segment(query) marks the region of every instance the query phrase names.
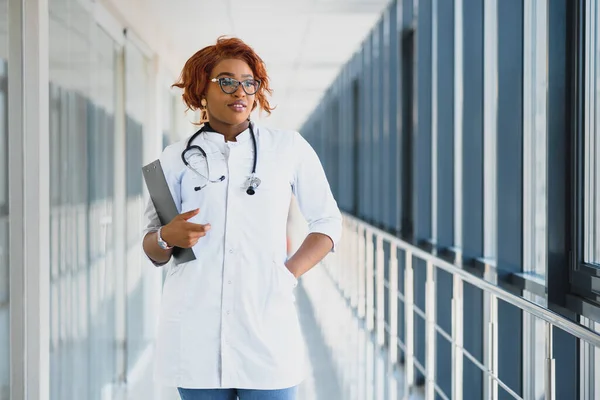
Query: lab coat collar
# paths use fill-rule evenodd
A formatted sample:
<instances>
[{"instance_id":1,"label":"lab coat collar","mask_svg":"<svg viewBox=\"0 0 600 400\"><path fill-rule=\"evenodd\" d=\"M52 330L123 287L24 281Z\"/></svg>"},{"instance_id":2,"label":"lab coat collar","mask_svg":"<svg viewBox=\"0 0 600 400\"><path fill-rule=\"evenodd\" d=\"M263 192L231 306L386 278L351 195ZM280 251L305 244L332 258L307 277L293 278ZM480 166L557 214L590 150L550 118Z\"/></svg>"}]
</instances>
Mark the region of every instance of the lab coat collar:
<instances>
[{"instance_id":1,"label":"lab coat collar","mask_svg":"<svg viewBox=\"0 0 600 400\"><path fill-rule=\"evenodd\" d=\"M216 132L211 129L204 130L204 137L208 140L214 143L219 144L225 143L225 136L220 133ZM251 139L249 127L236 136L236 142L229 142L230 144L239 143L243 143Z\"/></svg>"}]
</instances>

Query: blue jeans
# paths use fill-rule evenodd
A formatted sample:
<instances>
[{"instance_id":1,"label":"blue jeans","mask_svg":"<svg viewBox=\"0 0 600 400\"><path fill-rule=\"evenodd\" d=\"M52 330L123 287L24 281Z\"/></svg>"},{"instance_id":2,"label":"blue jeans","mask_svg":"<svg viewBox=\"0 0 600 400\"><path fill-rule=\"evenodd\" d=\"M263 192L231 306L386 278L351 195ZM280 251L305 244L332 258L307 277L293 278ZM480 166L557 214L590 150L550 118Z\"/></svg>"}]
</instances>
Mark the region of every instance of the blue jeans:
<instances>
[{"instance_id":1,"label":"blue jeans","mask_svg":"<svg viewBox=\"0 0 600 400\"><path fill-rule=\"evenodd\" d=\"M297 387L291 387L291 388L271 390L237 389L188 389L178 388L179 393L182 400L268 400L295 400L296 398Z\"/></svg>"}]
</instances>

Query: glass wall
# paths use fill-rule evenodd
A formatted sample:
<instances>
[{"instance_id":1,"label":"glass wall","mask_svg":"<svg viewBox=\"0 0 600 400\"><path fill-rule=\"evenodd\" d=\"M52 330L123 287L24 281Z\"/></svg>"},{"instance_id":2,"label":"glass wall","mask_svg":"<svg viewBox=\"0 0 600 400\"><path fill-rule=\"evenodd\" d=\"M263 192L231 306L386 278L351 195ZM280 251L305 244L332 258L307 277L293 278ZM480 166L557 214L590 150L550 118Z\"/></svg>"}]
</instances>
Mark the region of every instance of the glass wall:
<instances>
[{"instance_id":1,"label":"glass wall","mask_svg":"<svg viewBox=\"0 0 600 400\"><path fill-rule=\"evenodd\" d=\"M144 151L144 136L149 94L149 62L146 56L132 42L127 42L125 49L125 62L126 146L126 207L127 223L126 227L127 263L126 269L127 305L127 364L129 369L133 367L148 343L144 324L145 308L145 293L143 268L148 266L142 262L140 247L143 210L143 180L141 171Z\"/></svg>"},{"instance_id":2,"label":"glass wall","mask_svg":"<svg viewBox=\"0 0 600 400\"><path fill-rule=\"evenodd\" d=\"M584 103L584 118L583 159L584 164L583 168L584 222L584 262L600 266L600 208L599 204L600 192L600 29L600 6L595 2L591 2L587 4L586 17L587 37L586 46L585 84Z\"/></svg>"},{"instance_id":3,"label":"glass wall","mask_svg":"<svg viewBox=\"0 0 600 400\"><path fill-rule=\"evenodd\" d=\"M117 379L115 329L115 271L112 232L114 193L115 62L116 50L115 43L97 24L79 0L49 0L50 104L50 257L50 382L52 399L84 398L89 399L111 398L111 386Z\"/></svg>"},{"instance_id":4,"label":"glass wall","mask_svg":"<svg viewBox=\"0 0 600 400\"><path fill-rule=\"evenodd\" d=\"M9 246L8 237L8 131L8 100L7 96L8 82L7 69L8 65L8 4L6 0L0 0L0 400L8 400L10 395L9 387L10 379L9 332L9 267L8 250Z\"/></svg>"},{"instance_id":5,"label":"glass wall","mask_svg":"<svg viewBox=\"0 0 600 400\"><path fill-rule=\"evenodd\" d=\"M136 377L146 376L151 366L149 352L156 319L155 307L160 296L160 270L150 266L143 255L141 243L144 186L141 170L146 152L152 157L158 157L161 140L164 147L175 139L175 131L183 131L183 105L180 92L169 88L175 79L167 69L158 67L154 53L145 47L141 39L131 37L132 26L125 27L103 5L91 0L48 0L48 92L42 91L49 101L48 188L40 187L42 199L47 189L49 196L49 212L41 216L41 234L49 237L49 259L44 266L49 273L49 295L43 294L49 305L49 371L39 371L49 374L50 399L122 399L124 386ZM10 396L11 357L9 306L9 220L8 155L22 152L21 148L8 148L8 0L0 0L0 400L8 400ZM38 26L45 26L44 16L24 15L24 24L43 19ZM45 115L45 109L25 109L25 115ZM25 84L28 97L36 93L36 88ZM33 339L37 333L24 326L26 336ZM31 296L21 290L12 293L17 296ZM159 84L156 72L165 70ZM42 345L40 352L43 358L45 349ZM37 10L37 5L26 12Z\"/></svg>"},{"instance_id":6,"label":"glass wall","mask_svg":"<svg viewBox=\"0 0 600 400\"><path fill-rule=\"evenodd\" d=\"M393 48L383 67L403 79L396 85L396 114L389 126L397 145L384 145L388 93L379 85L380 65L381 27L377 25L338 76L301 130L320 156L341 209L413 243L433 248L435 253L456 261L460 266L543 307L589 317L592 330L599 315L600 259L600 31L600 7L597 2L472 0L397 0L386 13L398 26L383 30ZM469 283L451 292L450 278L439 269L434 271L436 321L440 329L436 342L435 372L437 389L451 397L451 349L441 332L450 332L451 300L457 293L463 304L461 342L472 357L462 363L464 398L508 397L511 390L524 398L540 398L544 391L545 327L541 320L523 315L519 309L486 294ZM578 342L556 328L554 335L557 398L574 398L578 378ZM425 307L425 264L414 263L414 306ZM415 357L426 369L424 319L415 312ZM357 166L362 190L339 178L342 170L350 171ZM332 110L337 102L358 98L358 112L342 106L340 122ZM506 386L488 380L476 364L489 365ZM582 374L587 380L600 370L600 356L589 357L592 372ZM349 142L341 167L336 164L336 147ZM400 162L372 162L390 157L386 148L402 156ZM393 182L383 189L372 179L373 175ZM331 124L341 127L337 139L327 133ZM574 232L574 214L581 218L581 229ZM399 340L406 316L399 312ZM387 175L386 167L397 171L395 180ZM404 268L401 255L398 264L400 278ZM367 294L367 301L376 306L377 299ZM358 130L358 139L352 142L347 139ZM584 264L572 269L574 258ZM366 293L375 293L369 280ZM360 198L358 209L350 199ZM573 39L581 42L571 47Z\"/></svg>"}]
</instances>

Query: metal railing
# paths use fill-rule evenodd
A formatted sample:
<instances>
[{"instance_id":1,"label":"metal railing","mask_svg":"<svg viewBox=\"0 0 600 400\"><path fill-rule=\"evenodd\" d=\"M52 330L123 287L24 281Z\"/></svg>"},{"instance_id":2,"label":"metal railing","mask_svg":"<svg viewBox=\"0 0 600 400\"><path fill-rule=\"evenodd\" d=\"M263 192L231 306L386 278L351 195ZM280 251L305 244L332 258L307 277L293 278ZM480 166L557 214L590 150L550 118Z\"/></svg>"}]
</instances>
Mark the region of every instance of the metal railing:
<instances>
[{"instance_id":1,"label":"metal railing","mask_svg":"<svg viewBox=\"0 0 600 400\"><path fill-rule=\"evenodd\" d=\"M444 399L463 399L463 361L468 358L483 374L483 399L497 399L499 387L516 399L523 398L498 377L498 299L503 301L545 322L545 360L544 375L546 399L555 399L555 370L553 352L553 327L559 328L589 345L600 348L600 335L582 325L573 322L544 307L511 293L452 264L420 248L349 215L344 215L344 236L339 250L326 260L324 264L329 274L346 300L364 320L367 331L372 332L378 346L386 349L388 361L392 364L399 364L399 350L404 353L404 377L403 398L408 399L416 383L416 369L424 376L425 398L433 400L437 395ZM463 346L463 286L466 282L483 291L484 305L484 349L482 362ZM452 275L451 332L447 332L436 322L436 274L440 269ZM436 333L451 343L452 382L451 393L445 393L438 385L436 378ZM426 269L425 290L425 311L415 304L415 268L420 268L416 260L423 260ZM425 320L425 366L418 360L415 354L415 315ZM403 288L398 288L399 268L399 252L404 259L404 273ZM403 305L405 318L402 337L398 331L399 303ZM389 300L386 308L386 295Z\"/></svg>"}]
</instances>

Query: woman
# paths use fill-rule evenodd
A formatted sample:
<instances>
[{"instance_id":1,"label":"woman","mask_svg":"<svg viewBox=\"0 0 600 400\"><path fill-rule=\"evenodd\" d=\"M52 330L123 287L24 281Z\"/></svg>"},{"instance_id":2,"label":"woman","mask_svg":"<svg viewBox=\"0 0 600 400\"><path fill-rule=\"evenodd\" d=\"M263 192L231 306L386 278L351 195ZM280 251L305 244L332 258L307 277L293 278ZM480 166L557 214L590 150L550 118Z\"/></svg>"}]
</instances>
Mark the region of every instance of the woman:
<instances>
[{"instance_id":1,"label":"woman","mask_svg":"<svg viewBox=\"0 0 600 400\"><path fill-rule=\"evenodd\" d=\"M303 379L306 355L296 311L293 291L299 277L318 263L336 245L341 233L341 216L318 157L306 140L297 132L266 128L250 122L250 112L258 107L268 113L272 110L266 97L271 92L264 64L251 48L237 38L220 38L215 44L199 51L186 62L177 86L183 89L183 100L191 110L200 110L202 127L196 134L166 148L159 157L167 183L180 214L163 227L160 222L151 201L146 210L147 225L143 243L144 252L157 265L164 265L170 260L173 247L193 249L195 260L178 264L171 263L165 283L161 308L156 359L157 379L165 385L177 387L182 399L290 400L295 398L296 387ZM296 196L300 209L309 224L309 234L294 255L288 259L286 252L286 223L292 193Z\"/></svg>"}]
</instances>

